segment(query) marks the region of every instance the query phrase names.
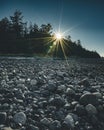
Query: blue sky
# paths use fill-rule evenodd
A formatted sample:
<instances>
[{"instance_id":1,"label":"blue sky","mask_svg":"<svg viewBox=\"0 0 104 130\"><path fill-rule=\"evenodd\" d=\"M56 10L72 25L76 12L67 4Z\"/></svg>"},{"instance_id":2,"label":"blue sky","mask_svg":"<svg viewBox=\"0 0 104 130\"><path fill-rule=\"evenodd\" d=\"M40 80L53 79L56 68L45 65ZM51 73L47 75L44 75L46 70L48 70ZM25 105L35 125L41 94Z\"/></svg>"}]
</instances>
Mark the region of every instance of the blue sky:
<instances>
[{"instance_id":1,"label":"blue sky","mask_svg":"<svg viewBox=\"0 0 104 130\"><path fill-rule=\"evenodd\" d=\"M67 35L71 35L73 41L80 39L82 43L82 47L83 46L90 50L95 50L102 56L104 56L104 10L104 0L0 0L0 19L1 19L6 16L8 17L11 15L13 15L13 12L17 9L22 11L24 16L24 20L30 22L28 21L32 21L32 23L36 23L39 25L49 23L51 23L53 27L53 31L56 30L58 30L60 24L60 28L62 32L67 30L69 31L65 34Z\"/></svg>"}]
</instances>

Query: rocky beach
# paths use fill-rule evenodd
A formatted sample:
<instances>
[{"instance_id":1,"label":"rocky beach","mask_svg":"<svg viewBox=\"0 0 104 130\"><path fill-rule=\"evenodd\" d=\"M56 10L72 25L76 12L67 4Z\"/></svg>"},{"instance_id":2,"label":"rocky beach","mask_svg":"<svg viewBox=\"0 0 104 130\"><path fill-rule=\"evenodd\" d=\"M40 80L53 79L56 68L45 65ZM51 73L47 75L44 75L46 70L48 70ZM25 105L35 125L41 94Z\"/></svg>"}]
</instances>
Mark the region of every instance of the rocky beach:
<instances>
[{"instance_id":1,"label":"rocky beach","mask_svg":"<svg viewBox=\"0 0 104 130\"><path fill-rule=\"evenodd\" d=\"M65 60L52 59L48 58L9 58L1 57L0 60L0 130L104 130L104 60L98 59L69 59L66 64Z\"/></svg>"}]
</instances>

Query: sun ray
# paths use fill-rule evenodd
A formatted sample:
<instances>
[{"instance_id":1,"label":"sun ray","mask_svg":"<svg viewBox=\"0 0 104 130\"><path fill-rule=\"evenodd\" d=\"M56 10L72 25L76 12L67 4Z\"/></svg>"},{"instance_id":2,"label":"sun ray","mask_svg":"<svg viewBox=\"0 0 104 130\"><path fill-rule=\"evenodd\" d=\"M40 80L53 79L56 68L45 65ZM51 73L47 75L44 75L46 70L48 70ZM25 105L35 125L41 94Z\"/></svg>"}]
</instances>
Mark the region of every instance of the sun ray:
<instances>
[{"instance_id":1,"label":"sun ray","mask_svg":"<svg viewBox=\"0 0 104 130\"><path fill-rule=\"evenodd\" d=\"M63 35L68 34L66 33L70 32L75 29L81 25L81 23L80 23L78 24L77 24L68 29L63 32Z\"/></svg>"},{"instance_id":2,"label":"sun ray","mask_svg":"<svg viewBox=\"0 0 104 130\"><path fill-rule=\"evenodd\" d=\"M67 66L69 66L69 65L66 53L65 54L65 50L63 42L61 40L60 44L64 55Z\"/></svg>"},{"instance_id":3,"label":"sun ray","mask_svg":"<svg viewBox=\"0 0 104 130\"><path fill-rule=\"evenodd\" d=\"M66 36L64 34L69 30L66 30L66 31L62 33L60 30L60 26L58 32L56 32L48 37L34 38L34 39L38 40L39 39L43 39L45 44L43 44L47 47L48 51L47 49L47 55L45 56L50 55L54 57L58 57L59 55L59 57L64 56L65 62L66 60L67 68L69 65L67 55L67 50L69 47L69 42L67 42L67 41L64 37Z\"/></svg>"}]
</instances>

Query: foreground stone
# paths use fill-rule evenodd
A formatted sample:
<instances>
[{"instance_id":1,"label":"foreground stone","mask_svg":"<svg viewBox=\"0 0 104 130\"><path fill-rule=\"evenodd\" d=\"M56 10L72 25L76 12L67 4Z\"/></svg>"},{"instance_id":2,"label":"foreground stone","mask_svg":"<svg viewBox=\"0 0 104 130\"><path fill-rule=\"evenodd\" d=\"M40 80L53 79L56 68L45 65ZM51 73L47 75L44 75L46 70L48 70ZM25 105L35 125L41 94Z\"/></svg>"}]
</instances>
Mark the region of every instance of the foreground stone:
<instances>
[{"instance_id":1,"label":"foreground stone","mask_svg":"<svg viewBox=\"0 0 104 130\"><path fill-rule=\"evenodd\" d=\"M75 127L74 123L75 123L73 118L72 115L68 114L65 118L63 124L64 129L73 129Z\"/></svg>"},{"instance_id":2,"label":"foreground stone","mask_svg":"<svg viewBox=\"0 0 104 130\"><path fill-rule=\"evenodd\" d=\"M17 113L16 113L13 118L15 123L20 124L18 123L25 124L26 122L26 117L25 113L21 112Z\"/></svg>"},{"instance_id":3,"label":"foreground stone","mask_svg":"<svg viewBox=\"0 0 104 130\"><path fill-rule=\"evenodd\" d=\"M11 59L5 58L0 60L0 129L9 130L104 130L104 62L100 61L95 62L83 59L83 60L74 59L68 60L69 64L68 66L64 60L58 60L38 58L18 59Z\"/></svg>"},{"instance_id":4,"label":"foreground stone","mask_svg":"<svg viewBox=\"0 0 104 130\"><path fill-rule=\"evenodd\" d=\"M0 112L0 124L5 124L7 116L6 112Z\"/></svg>"},{"instance_id":5,"label":"foreground stone","mask_svg":"<svg viewBox=\"0 0 104 130\"><path fill-rule=\"evenodd\" d=\"M14 130L10 127L4 127L2 128L0 129L2 130Z\"/></svg>"},{"instance_id":6,"label":"foreground stone","mask_svg":"<svg viewBox=\"0 0 104 130\"><path fill-rule=\"evenodd\" d=\"M86 105L85 110L86 108L87 113L90 115L96 115L97 114L97 110L96 107L91 104L87 104L89 105Z\"/></svg>"},{"instance_id":7,"label":"foreground stone","mask_svg":"<svg viewBox=\"0 0 104 130\"><path fill-rule=\"evenodd\" d=\"M80 103L83 105L91 104L94 105L98 105L98 100L96 96L90 93L87 93L83 94L80 98Z\"/></svg>"}]
</instances>

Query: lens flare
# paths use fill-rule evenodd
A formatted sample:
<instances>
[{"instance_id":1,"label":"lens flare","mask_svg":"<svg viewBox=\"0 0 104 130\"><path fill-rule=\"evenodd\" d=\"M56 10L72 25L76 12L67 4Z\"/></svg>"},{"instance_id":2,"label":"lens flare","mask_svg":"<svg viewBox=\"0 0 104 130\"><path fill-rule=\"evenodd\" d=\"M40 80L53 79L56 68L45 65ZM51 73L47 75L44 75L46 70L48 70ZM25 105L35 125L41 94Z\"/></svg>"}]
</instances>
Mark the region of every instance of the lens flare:
<instances>
[{"instance_id":1,"label":"lens flare","mask_svg":"<svg viewBox=\"0 0 104 130\"><path fill-rule=\"evenodd\" d=\"M56 33L55 36L57 40L61 40L62 38L62 34L60 33Z\"/></svg>"},{"instance_id":2,"label":"lens flare","mask_svg":"<svg viewBox=\"0 0 104 130\"><path fill-rule=\"evenodd\" d=\"M68 44L65 39L64 36L64 31L63 33L60 31L58 31L54 33L52 37L52 41L51 39L52 43L50 46L51 46L48 51L48 54L52 54L50 55L57 57L60 56L57 54L59 54L63 55L66 60L67 60L67 56L66 53ZM62 53L61 54L61 52L62 52Z\"/></svg>"}]
</instances>

